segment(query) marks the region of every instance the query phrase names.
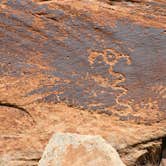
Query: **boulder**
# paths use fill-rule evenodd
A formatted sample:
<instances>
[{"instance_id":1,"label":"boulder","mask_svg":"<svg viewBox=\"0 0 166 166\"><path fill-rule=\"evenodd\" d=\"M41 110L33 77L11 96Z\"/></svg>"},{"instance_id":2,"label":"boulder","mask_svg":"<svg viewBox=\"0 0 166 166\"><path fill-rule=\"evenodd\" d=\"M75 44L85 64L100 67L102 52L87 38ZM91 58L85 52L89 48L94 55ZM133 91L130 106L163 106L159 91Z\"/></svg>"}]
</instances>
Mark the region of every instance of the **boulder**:
<instances>
[{"instance_id":1,"label":"boulder","mask_svg":"<svg viewBox=\"0 0 166 166\"><path fill-rule=\"evenodd\" d=\"M65 133L56 133L50 140L46 148L40 161L39 162L39 166L99 166L97 165L104 166L125 166L121 160L116 150L100 136L84 135Z\"/></svg>"},{"instance_id":2,"label":"boulder","mask_svg":"<svg viewBox=\"0 0 166 166\"><path fill-rule=\"evenodd\" d=\"M162 159L160 165L161 166L166 166L166 159Z\"/></svg>"}]
</instances>

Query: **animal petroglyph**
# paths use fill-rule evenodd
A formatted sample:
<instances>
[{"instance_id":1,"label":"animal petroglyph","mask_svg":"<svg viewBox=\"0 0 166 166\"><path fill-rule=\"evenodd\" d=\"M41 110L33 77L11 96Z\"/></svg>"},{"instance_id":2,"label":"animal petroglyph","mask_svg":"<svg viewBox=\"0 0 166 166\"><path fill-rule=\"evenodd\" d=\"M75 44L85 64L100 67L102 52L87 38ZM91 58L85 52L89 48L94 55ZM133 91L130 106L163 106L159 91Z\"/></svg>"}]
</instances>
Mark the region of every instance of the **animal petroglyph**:
<instances>
[{"instance_id":1,"label":"animal petroglyph","mask_svg":"<svg viewBox=\"0 0 166 166\"><path fill-rule=\"evenodd\" d=\"M152 86L152 91L156 92L158 96L164 99L166 99L166 86L162 85L157 85L153 87Z\"/></svg>"},{"instance_id":2,"label":"animal petroglyph","mask_svg":"<svg viewBox=\"0 0 166 166\"><path fill-rule=\"evenodd\" d=\"M118 91L120 91L121 92L117 95L115 100L117 105L121 106L130 111L132 111L133 110L129 102L127 103L126 103L123 101L121 101L121 97L125 95L126 95L128 90L118 84L125 82L126 78L122 73L115 72L114 70L114 66L118 63L120 59L125 59L128 66L129 65L131 64L131 60L129 56L121 53L115 50L110 48L111 49L106 49L102 52L100 52L92 51L89 56L89 61L92 66L95 60L98 56L102 56L104 62L108 65L109 65L109 72L112 77L113 75L113 80L110 84L110 86L113 90Z\"/></svg>"}]
</instances>

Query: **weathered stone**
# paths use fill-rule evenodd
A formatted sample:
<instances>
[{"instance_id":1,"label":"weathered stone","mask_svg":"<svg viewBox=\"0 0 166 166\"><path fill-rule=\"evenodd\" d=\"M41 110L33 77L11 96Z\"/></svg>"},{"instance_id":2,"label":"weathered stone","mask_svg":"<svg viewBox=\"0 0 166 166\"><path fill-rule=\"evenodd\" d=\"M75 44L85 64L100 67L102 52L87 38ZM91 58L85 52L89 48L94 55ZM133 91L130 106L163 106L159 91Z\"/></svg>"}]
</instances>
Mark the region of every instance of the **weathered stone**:
<instances>
[{"instance_id":1,"label":"weathered stone","mask_svg":"<svg viewBox=\"0 0 166 166\"><path fill-rule=\"evenodd\" d=\"M106 166L110 165L111 166L125 166L121 160L118 154L114 148L101 137L99 136L84 135L65 133L56 133L51 139L48 144L40 161L39 162L39 166L98 166L96 165Z\"/></svg>"},{"instance_id":2,"label":"weathered stone","mask_svg":"<svg viewBox=\"0 0 166 166\"><path fill-rule=\"evenodd\" d=\"M34 151L21 152L21 153L18 151L14 151L12 152L11 152L0 157L0 166L34 166L38 165L39 159L40 161L41 153L42 152Z\"/></svg>"},{"instance_id":3,"label":"weathered stone","mask_svg":"<svg viewBox=\"0 0 166 166\"><path fill-rule=\"evenodd\" d=\"M166 159L162 159L161 164L160 162L160 166L166 166Z\"/></svg>"},{"instance_id":4,"label":"weathered stone","mask_svg":"<svg viewBox=\"0 0 166 166\"><path fill-rule=\"evenodd\" d=\"M142 163L154 165L157 165L161 157L162 145L162 141L166 134L166 46L166 19L165 15L166 11L166 7L165 0L144 0L135 2L131 0L116 0L112 1L98 0L46 0L0 0L0 119L1 123L0 128L0 158L4 161L4 155L14 157L13 152L17 152L20 154L37 151L43 151L45 146L53 133L58 132L69 132L87 135L100 135L106 139L119 153L125 164L129 166Z\"/></svg>"}]
</instances>

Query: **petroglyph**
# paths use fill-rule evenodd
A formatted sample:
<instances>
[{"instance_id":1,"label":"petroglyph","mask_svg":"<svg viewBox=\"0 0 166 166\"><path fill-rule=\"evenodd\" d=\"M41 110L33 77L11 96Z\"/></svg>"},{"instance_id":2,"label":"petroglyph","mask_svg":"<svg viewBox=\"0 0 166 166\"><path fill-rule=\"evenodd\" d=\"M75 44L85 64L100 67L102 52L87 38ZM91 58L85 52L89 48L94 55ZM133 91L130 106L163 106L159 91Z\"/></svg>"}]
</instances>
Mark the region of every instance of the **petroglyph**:
<instances>
[{"instance_id":1,"label":"petroglyph","mask_svg":"<svg viewBox=\"0 0 166 166\"><path fill-rule=\"evenodd\" d=\"M109 72L112 77L113 75L113 80L110 84L110 86L113 90L117 91L121 91L116 97L115 102L116 100L117 105L121 106L125 108L130 111L132 111L133 110L129 102L127 103L126 103L123 101L121 101L121 97L125 95L126 95L128 90L124 87L123 87L118 84L125 82L126 78L125 77L122 73L115 72L114 70L114 66L118 63L120 59L125 59L128 66L129 65L131 64L131 60L129 56L121 53L113 49L109 48L110 49L106 49L102 52L100 52L92 51L89 56L89 59L88 59L91 65L93 64L95 60L98 56L102 56L104 62L108 65L109 65Z\"/></svg>"},{"instance_id":2,"label":"petroglyph","mask_svg":"<svg viewBox=\"0 0 166 166\"><path fill-rule=\"evenodd\" d=\"M153 91L160 97L164 99L166 99L166 86L162 85L157 85L152 87L152 91Z\"/></svg>"},{"instance_id":3,"label":"petroglyph","mask_svg":"<svg viewBox=\"0 0 166 166\"><path fill-rule=\"evenodd\" d=\"M146 100L141 102L137 104L135 104L135 109L138 110L143 110L141 111L145 110L148 111L159 110L158 101L154 100L151 99L153 98L147 98Z\"/></svg>"}]
</instances>

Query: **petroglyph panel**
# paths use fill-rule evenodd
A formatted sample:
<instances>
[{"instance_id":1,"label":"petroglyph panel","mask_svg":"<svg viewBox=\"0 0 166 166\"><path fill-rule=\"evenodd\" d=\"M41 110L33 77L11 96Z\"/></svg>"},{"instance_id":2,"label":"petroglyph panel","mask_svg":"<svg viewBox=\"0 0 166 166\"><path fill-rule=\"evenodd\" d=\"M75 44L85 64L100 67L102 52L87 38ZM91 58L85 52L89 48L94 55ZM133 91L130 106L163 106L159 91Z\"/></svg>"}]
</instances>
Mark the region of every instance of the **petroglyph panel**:
<instances>
[{"instance_id":1,"label":"petroglyph panel","mask_svg":"<svg viewBox=\"0 0 166 166\"><path fill-rule=\"evenodd\" d=\"M98 13L100 20L95 20L95 17L88 11L77 10L75 5L73 9L67 5L63 6L57 3L53 3L49 6L46 2L37 4L31 1L4 1L1 6L0 23L0 60L0 73L2 86L0 86L0 90L1 94L0 101L5 101L12 98L12 103L16 103L20 102L26 104L35 102L38 103L55 103L64 102L70 106L92 111L98 111L117 117L122 120L133 120L139 121L164 119L166 112L165 96L166 76L166 54L166 38L163 26L159 27L155 26L150 27L142 25L142 23L135 23L129 19L115 18L108 11L106 16L104 17L103 13ZM109 18L109 20L103 20L100 18ZM11 90L14 97L11 97ZM13 13L8 15L7 13Z\"/></svg>"}]
</instances>

